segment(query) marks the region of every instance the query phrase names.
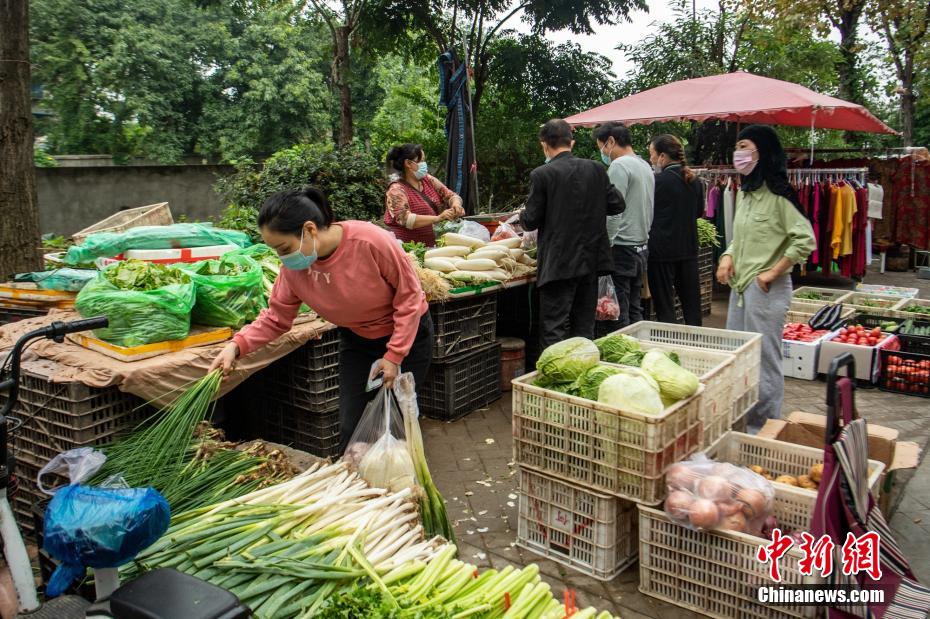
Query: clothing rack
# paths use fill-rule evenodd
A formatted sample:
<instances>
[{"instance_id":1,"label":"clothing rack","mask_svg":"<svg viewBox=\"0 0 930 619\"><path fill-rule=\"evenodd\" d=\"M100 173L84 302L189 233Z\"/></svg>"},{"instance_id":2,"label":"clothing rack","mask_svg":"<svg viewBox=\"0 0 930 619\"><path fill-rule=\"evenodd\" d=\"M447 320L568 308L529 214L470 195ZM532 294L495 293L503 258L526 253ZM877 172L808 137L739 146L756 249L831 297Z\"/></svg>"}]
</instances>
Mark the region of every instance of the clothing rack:
<instances>
[{"instance_id":1,"label":"clothing rack","mask_svg":"<svg viewBox=\"0 0 930 619\"><path fill-rule=\"evenodd\" d=\"M796 182L809 179L818 180L840 180L853 177L862 185L866 184L869 169L865 167L857 167L855 168L789 168L787 171L789 179ZM720 167L722 168L693 168L694 173L704 180L715 181L722 178L728 178L740 174L733 168Z\"/></svg>"}]
</instances>

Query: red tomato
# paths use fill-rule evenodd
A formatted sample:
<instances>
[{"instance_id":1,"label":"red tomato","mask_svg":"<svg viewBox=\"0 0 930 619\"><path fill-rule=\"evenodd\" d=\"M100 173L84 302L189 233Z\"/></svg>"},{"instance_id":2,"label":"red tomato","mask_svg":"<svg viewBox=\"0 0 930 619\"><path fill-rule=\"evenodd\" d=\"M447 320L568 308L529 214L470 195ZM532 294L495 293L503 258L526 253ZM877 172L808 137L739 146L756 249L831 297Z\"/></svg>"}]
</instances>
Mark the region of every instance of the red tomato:
<instances>
[{"instance_id":1,"label":"red tomato","mask_svg":"<svg viewBox=\"0 0 930 619\"><path fill-rule=\"evenodd\" d=\"M871 330L871 334L872 336L877 338L881 336L881 331L880 327L876 327Z\"/></svg>"},{"instance_id":2,"label":"red tomato","mask_svg":"<svg viewBox=\"0 0 930 619\"><path fill-rule=\"evenodd\" d=\"M871 336L867 338L868 345L870 346L874 346L877 344L878 340L874 337Z\"/></svg>"},{"instance_id":3,"label":"red tomato","mask_svg":"<svg viewBox=\"0 0 930 619\"><path fill-rule=\"evenodd\" d=\"M844 327L839 330L839 334L844 337L847 333L848 332L846 328Z\"/></svg>"}]
</instances>

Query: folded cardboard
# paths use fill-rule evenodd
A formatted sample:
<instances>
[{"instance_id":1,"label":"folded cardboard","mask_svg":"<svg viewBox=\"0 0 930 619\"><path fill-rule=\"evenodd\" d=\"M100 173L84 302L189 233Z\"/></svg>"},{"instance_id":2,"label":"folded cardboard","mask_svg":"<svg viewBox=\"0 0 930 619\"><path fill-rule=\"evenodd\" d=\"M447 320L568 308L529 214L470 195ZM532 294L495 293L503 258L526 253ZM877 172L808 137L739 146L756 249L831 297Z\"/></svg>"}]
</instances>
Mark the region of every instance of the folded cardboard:
<instances>
[{"instance_id":1,"label":"folded cardboard","mask_svg":"<svg viewBox=\"0 0 930 619\"><path fill-rule=\"evenodd\" d=\"M916 443L898 440L899 430L868 423L869 458L883 462L888 472L900 469L915 468L919 462L921 449ZM786 419L768 420L757 436L813 447L822 448L824 445L826 417L822 415L799 412L793 412Z\"/></svg>"}]
</instances>

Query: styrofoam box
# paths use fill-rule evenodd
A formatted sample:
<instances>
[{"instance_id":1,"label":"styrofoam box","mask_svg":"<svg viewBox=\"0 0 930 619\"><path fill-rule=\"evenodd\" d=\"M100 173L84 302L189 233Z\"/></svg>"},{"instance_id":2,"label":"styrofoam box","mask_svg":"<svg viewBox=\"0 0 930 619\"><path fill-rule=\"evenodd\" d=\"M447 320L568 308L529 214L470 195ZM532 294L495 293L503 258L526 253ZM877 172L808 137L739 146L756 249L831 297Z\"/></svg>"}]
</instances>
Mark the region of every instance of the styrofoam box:
<instances>
[{"instance_id":1,"label":"styrofoam box","mask_svg":"<svg viewBox=\"0 0 930 619\"><path fill-rule=\"evenodd\" d=\"M806 380L816 380L818 373L818 360L822 341L832 334L827 333L812 342L805 342L782 339L782 364L784 376Z\"/></svg>"}]
</instances>

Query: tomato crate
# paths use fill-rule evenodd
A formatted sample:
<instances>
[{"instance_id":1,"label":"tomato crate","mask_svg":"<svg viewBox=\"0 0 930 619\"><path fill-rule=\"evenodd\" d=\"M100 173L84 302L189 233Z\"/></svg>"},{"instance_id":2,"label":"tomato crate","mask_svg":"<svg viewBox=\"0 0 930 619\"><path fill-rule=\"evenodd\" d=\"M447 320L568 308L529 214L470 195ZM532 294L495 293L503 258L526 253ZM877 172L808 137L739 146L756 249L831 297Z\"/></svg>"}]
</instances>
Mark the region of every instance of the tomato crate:
<instances>
[{"instance_id":1,"label":"tomato crate","mask_svg":"<svg viewBox=\"0 0 930 619\"><path fill-rule=\"evenodd\" d=\"M417 392L420 411L424 416L447 421L456 420L474 411L487 406L501 397L501 344L493 343L479 349L464 353L454 358L431 364L424 384L418 386Z\"/></svg>"},{"instance_id":2,"label":"tomato crate","mask_svg":"<svg viewBox=\"0 0 930 619\"><path fill-rule=\"evenodd\" d=\"M702 446L707 446L713 443L729 430L732 423L731 414L734 404L734 394L733 383L737 370L735 366L735 355L728 353L683 348L679 349L669 345L644 342L640 345L645 350L656 349L677 354L683 368L695 374L704 386L700 404L700 417L702 425Z\"/></svg>"},{"instance_id":3,"label":"tomato crate","mask_svg":"<svg viewBox=\"0 0 930 619\"><path fill-rule=\"evenodd\" d=\"M662 501L666 492L664 476L668 467L700 449L702 430L700 418L703 384L694 395L671 406L658 416L627 411L605 404L534 386L536 372L514 380L512 413L514 459L517 464L598 491L636 502L656 504Z\"/></svg>"},{"instance_id":4,"label":"tomato crate","mask_svg":"<svg viewBox=\"0 0 930 619\"><path fill-rule=\"evenodd\" d=\"M880 350L879 389L885 391L925 397L930 397L930 355L914 352L906 352L902 350Z\"/></svg>"},{"instance_id":5,"label":"tomato crate","mask_svg":"<svg viewBox=\"0 0 930 619\"><path fill-rule=\"evenodd\" d=\"M818 358L822 341L831 335L831 331L826 331L815 340L811 341L805 341L782 339L782 366L784 376L806 380L816 380L818 373Z\"/></svg>"},{"instance_id":6,"label":"tomato crate","mask_svg":"<svg viewBox=\"0 0 930 619\"><path fill-rule=\"evenodd\" d=\"M760 562L756 557L758 548L770 541L746 533L731 531L695 531L674 522L662 510L639 505L640 567L640 591L647 595L716 619L807 619L817 616L818 608L811 606L778 606L759 603L757 595L758 587L772 585L769 564ZM775 516L783 530L808 531L816 497L802 493L794 488L776 487L774 506ZM788 587L804 584L820 584L820 578L802 576L797 563L804 555L795 545L779 561L781 586Z\"/></svg>"},{"instance_id":7,"label":"tomato crate","mask_svg":"<svg viewBox=\"0 0 930 619\"><path fill-rule=\"evenodd\" d=\"M897 331L898 337L903 351L930 355L930 318L923 320L908 319L904 321ZM917 329L923 329L928 335L920 335L913 332Z\"/></svg>"},{"instance_id":8,"label":"tomato crate","mask_svg":"<svg viewBox=\"0 0 930 619\"><path fill-rule=\"evenodd\" d=\"M521 467L519 471L519 499L517 545L599 580L610 580L636 561L638 550L638 514L634 503L585 489Z\"/></svg>"},{"instance_id":9,"label":"tomato crate","mask_svg":"<svg viewBox=\"0 0 930 619\"><path fill-rule=\"evenodd\" d=\"M761 335L757 333L702 327L698 327L641 321L617 331L643 341L661 343L673 345L678 350L683 347L730 353L736 356L735 364L736 372L733 378L735 404L731 413L731 425L739 420L758 400L761 359Z\"/></svg>"},{"instance_id":10,"label":"tomato crate","mask_svg":"<svg viewBox=\"0 0 930 619\"><path fill-rule=\"evenodd\" d=\"M430 311L434 329L433 361L444 360L495 342L497 327L497 292L444 301L430 304Z\"/></svg>"}]
</instances>

